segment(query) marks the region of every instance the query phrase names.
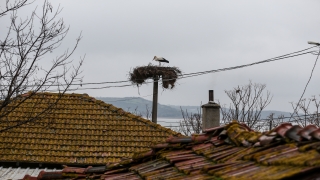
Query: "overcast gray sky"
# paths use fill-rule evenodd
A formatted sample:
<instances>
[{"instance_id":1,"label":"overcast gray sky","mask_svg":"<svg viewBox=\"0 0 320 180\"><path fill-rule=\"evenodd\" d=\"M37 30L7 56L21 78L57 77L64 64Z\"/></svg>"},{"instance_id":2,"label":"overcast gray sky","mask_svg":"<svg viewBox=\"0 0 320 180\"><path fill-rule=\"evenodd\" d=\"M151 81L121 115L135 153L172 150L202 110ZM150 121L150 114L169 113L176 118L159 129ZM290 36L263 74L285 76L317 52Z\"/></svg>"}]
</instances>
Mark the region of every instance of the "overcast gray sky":
<instances>
[{"instance_id":1,"label":"overcast gray sky","mask_svg":"<svg viewBox=\"0 0 320 180\"><path fill-rule=\"evenodd\" d=\"M165 0L157 1L140 0L132 1L116 0L112 1L96 0L79 0L75 1L55 0L51 2L55 9L59 5L64 8L60 15L71 28L68 35L60 49L51 55L58 55L63 49L74 46L76 37L82 32L83 38L73 57L76 62L83 54L87 54L83 68L84 82L95 82L127 80L130 69L150 63L154 55L162 56L171 61L169 65L178 67L185 73L203 71L240 65L263 60L310 47L306 41L320 41L320 17L319 12L320 2L315 0L303 1L208 1L193 1L183 0L169 1ZM210 74L178 80L177 86L172 90L160 90L159 102L163 104L182 105L197 105L208 102L208 90L212 88L215 92L215 98L226 104L230 103L224 91L240 85L246 85L250 80L253 82L266 84L273 97L271 104L266 109L273 110L292 111L290 101L297 102L305 86L316 58L313 54L296 57L235 70ZM152 100L152 84L142 86L139 90L135 87L115 88L76 91L76 93L87 93L91 96L120 97L142 96L147 99ZM304 97L309 97L320 94L320 68L318 63ZM24 16L30 14L30 10L43 1L38 1L19 12ZM107 85L83 86L84 87L98 87Z\"/></svg>"}]
</instances>

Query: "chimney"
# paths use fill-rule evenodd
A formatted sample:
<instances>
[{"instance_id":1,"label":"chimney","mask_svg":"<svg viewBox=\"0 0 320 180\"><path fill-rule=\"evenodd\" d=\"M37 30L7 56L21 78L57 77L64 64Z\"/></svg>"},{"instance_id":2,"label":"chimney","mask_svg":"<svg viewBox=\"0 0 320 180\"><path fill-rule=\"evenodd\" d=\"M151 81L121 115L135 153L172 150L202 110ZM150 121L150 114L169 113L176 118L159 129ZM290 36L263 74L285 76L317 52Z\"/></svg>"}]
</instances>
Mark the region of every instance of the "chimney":
<instances>
[{"instance_id":1,"label":"chimney","mask_svg":"<svg viewBox=\"0 0 320 180\"><path fill-rule=\"evenodd\" d=\"M204 130L206 129L220 126L220 105L214 102L214 95L213 90L209 90L209 102L206 104L202 105L202 130Z\"/></svg>"}]
</instances>

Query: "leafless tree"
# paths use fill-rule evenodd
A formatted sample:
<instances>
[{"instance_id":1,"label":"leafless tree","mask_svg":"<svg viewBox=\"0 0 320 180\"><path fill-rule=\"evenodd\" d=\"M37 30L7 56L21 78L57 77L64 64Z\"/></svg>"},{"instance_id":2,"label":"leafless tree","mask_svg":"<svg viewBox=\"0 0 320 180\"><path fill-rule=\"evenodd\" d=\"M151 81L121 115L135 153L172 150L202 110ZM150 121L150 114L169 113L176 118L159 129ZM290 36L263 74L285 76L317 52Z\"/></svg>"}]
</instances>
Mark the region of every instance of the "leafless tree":
<instances>
[{"instance_id":1,"label":"leafless tree","mask_svg":"<svg viewBox=\"0 0 320 180\"><path fill-rule=\"evenodd\" d=\"M299 125L304 127L308 125L309 124L313 124L319 126L320 126L319 116L320 116L319 112L320 100L317 99L316 96L312 96L311 98L307 99L306 98L302 99L299 103L295 103L291 102L292 107L294 110L297 105L297 110L295 111L291 114L294 122L295 122Z\"/></svg>"},{"instance_id":2,"label":"leafless tree","mask_svg":"<svg viewBox=\"0 0 320 180\"><path fill-rule=\"evenodd\" d=\"M313 102L315 109L313 115L312 113L313 119L313 123L317 125L318 126L320 126L320 116L319 118L320 114L319 109L320 104L320 100L316 99L316 96L312 96L311 101Z\"/></svg>"},{"instance_id":3,"label":"leafless tree","mask_svg":"<svg viewBox=\"0 0 320 180\"><path fill-rule=\"evenodd\" d=\"M49 91L53 91L57 92L61 95L67 91L74 82L81 82L81 72L80 68L85 57L79 59L79 64L73 65L70 57L74 52L81 38L81 34L77 37L74 47L57 56L50 62L49 58L51 53L60 46L62 42L68 33L69 29L65 24L62 18L57 17L61 11L60 5L55 11L50 2L44 1L39 13L37 7L32 11L28 17L19 17L18 11L25 6L34 2L26 0L17 0L11 1L7 0L4 7L0 7L0 17L10 20L8 25L5 29L1 29L0 50L0 98L1 102L0 107L0 121L1 127L0 132L40 119L46 115L59 100L59 98L52 102L48 103L48 107L42 112L38 112L37 115L19 120L16 124L4 126L4 118L10 113L20 106L23 102L40 92ZM28 95L21 95L28 92L29 91Z\"/></svg>"},{"instance_id":4,"label":"leafless tree","mask_svg":"<svg viewBox=\"0 0 320 180\"><path fill-rule=\"evenodd\" d=\"M129 112L135 115L140 117L144 117L149 120L151 118L152 112L151 113L150 108L148 104L146 104L146 109L145 113L143 110L142 112L137 109L140 107L136 106L136 108L132 111L130 111L130 107L127 108L127 112Z\"/></svg>"},{"instance_id":5,"label":"leafless tree","mask_svg":"<svg viewBox=\"0 0 320 180\"><path fill-rule=\"evenodd\" d=\"M136 106L136 107L132 113L137 116L142 117L143 116L141 112L139 111L138 110L138 106Z\"/></svg>"},{"instance_id":6,"label":"leafless tree","mask_svg":"<svg viewBox=\"0 0 320 180\"><path fill-rule=\"evenodd\" d=\"M251 128L259 130L264 126L258 123L261 117L261 113L271 101L272 99L270 92L265 89L266 85L265 84L253 83L251 81L246 85L237 87L232 90L225 90L226 95L227 94L231 101L229 108L226 108L225 105L222 105L221 112L222 118L221 120L223 124L227 123L233 120L239 120L237 121L247 124Z\"/></svg>"},{"instance_id":7,"label":"leafless tree","mask_svg":"<svg viewBox=\"0 0 320 180\"><path fill-rule=\"evenodd\" d=\"M189 136L193 133L200 134L202 130L202 126L201 111L198 110L198 113L193 113L195 114L190 113L190 115L187 110L183 111L181 107L180 107L183 119L179 123L179 129L178 127L177 131L187 136Z\"/></svg>"},{"instance_id":8,"label":"leafless tree","mask_svg":"<svg viewBox=\"0 0 320 180\"><path fill-rule=\"evenodd\" d=\"M276 127L285 122L284 120L285 118L283 114L279 115L278 117L274 117L274 113L270 113L270 114L267 118L269 119L267 120L262 121L263 127L262 129L265 131L269 131Z\"/></svg>"},{"instance_id":9,"label":"leafless tree","mask_svg":"<svg viewBox=\"0 0 320 180\"><path fill-rule=\"evenodd\" d=\"M139 111L138 110L138 106L136 106L136 108L132 111L130 111L130 107L127 108L127 112L129 112L137 116L142 117L143 115L144 114Z\"/></svg>"},{"instance_id":10,"label":"leafless tree","mask_svg":"<svg viewBox=\"0 0 320 180\"><path fill-rule=\"evenodd\" d=\"M152 110L151 112L150 108L148 104L146 104L146 110L145 115L146 119L148 119L149 120L152 116Z\"/></svg>"}]
</instances>

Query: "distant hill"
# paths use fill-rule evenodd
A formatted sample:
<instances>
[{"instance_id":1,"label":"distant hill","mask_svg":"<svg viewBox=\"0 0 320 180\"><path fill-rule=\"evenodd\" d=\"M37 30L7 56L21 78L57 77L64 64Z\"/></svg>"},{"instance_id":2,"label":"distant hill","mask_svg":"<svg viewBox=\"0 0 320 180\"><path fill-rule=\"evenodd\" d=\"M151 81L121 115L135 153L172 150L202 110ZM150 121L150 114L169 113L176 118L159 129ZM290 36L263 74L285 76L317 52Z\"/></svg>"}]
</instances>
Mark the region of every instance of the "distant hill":
<instances>
[{"instance_id":1,"label":"distant hill","mask_svg":"<svg viewBox=\"0 0 320 180\"><path fill-rule=\"evenodd\" d=\"M124 109L125 111L134 112L138 112L142 114L144 116L146 113L146 107L148 107L150 113L152 110L152 101L147 100L139 97L95 97L109 104L112 104L117 107ZM182 118L180 107L180 106L175 105L166 105L158 104L158 117L163 118ZM282 114L286 117L290 116L290 113L288 112L269 110L264 110L266 111L262 111L261 118L262 119L264 119L272 113L274 113L275 118ZM190 113L198 113L198 110L200 110L200 105L198 106L181 106L183 110L187 110Z\"/></svg>"},{"instance_id":2,"label":"distant hill","mask_svg":"<svg viewBox=\"0 0 320 180\"><path fill-rule=\"evenodd\" d=\"M107 97L95 97L107 103L112 104L117 107L124 109L125 111L134 112L140 112L143 116L146 114L146 110L148 106L150 114L152 110L152 101L147 100L139 97L125 97L121 98ZM158 104L158 117L167 118L181 118L181 114L180 110L171 107L166 105Z\"/></svg>"}]
</instances>

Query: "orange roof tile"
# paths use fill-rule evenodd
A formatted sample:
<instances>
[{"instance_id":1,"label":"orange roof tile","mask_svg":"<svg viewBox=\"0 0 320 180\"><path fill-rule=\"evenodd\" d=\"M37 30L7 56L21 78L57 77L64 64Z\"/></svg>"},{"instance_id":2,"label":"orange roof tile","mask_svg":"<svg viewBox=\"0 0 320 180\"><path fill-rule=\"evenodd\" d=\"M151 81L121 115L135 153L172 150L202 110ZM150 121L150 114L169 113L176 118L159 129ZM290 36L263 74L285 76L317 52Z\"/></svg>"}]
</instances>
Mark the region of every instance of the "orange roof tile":
<instances>
[{"instance_id":1,"label":"orange roof tile","mask_svg":"<svg viewBox=\"0 0 320 180\"><path fill-rule=\"evenodd\" d=\"M67 164L103 164L117 162L124 158L131 158L134 152L148 150L151 144L159 142L164 142L169 135L181 135L169 129L124 111L121 109L92 98L85 94L64 94L56 105L46 114L39 119L9 130L0 133L0 161L52 163ZM19 107L3 118L0 124L0 130L18 123L28 117L33 117L41 112L57 99L61 96L56 93L37 93L24 101ZM22 102L27 95L19 96L20 99L9 106L13 107L16 103Z\"/></svg>"}]
</instances>

